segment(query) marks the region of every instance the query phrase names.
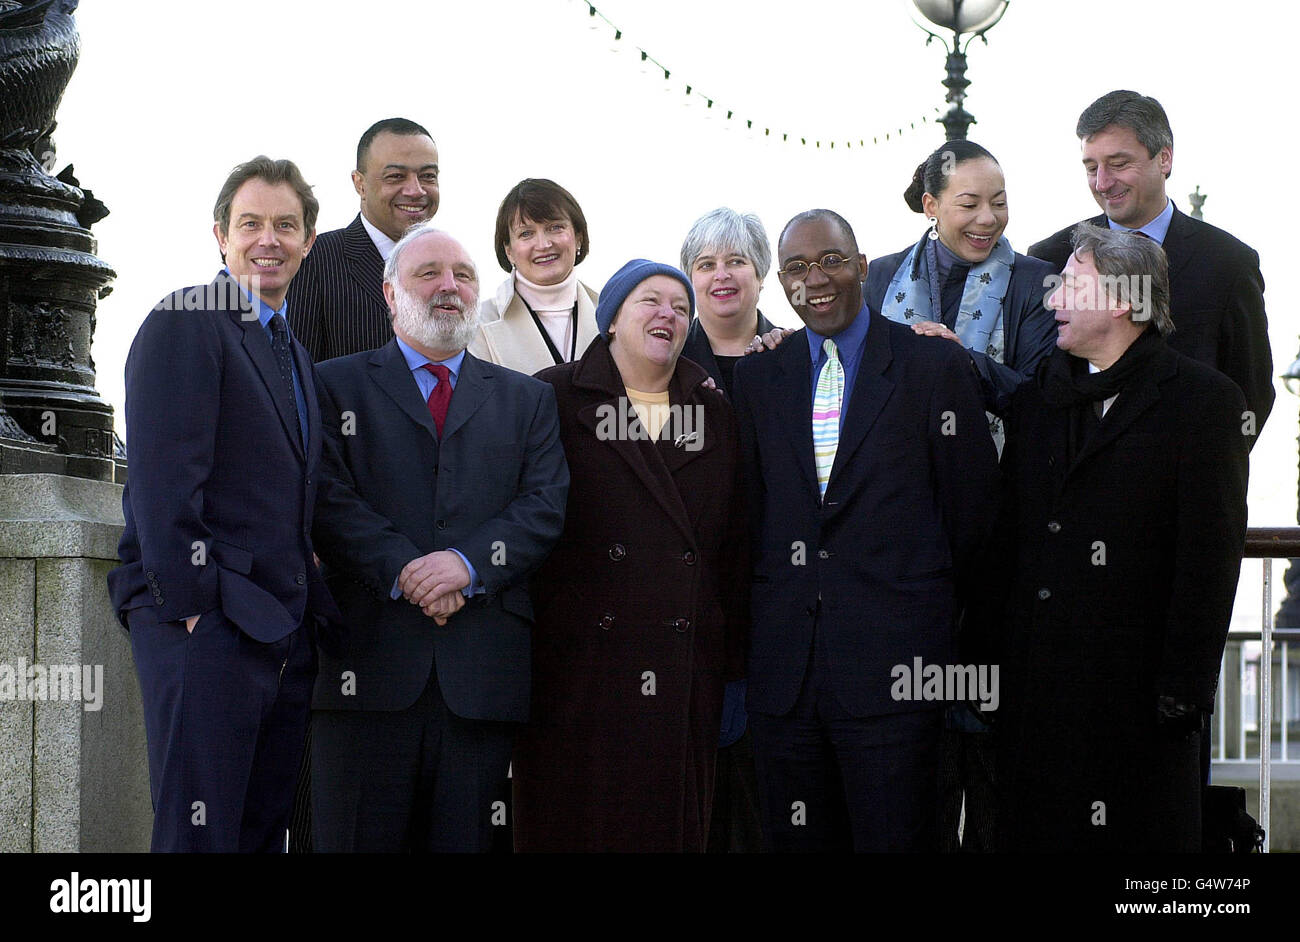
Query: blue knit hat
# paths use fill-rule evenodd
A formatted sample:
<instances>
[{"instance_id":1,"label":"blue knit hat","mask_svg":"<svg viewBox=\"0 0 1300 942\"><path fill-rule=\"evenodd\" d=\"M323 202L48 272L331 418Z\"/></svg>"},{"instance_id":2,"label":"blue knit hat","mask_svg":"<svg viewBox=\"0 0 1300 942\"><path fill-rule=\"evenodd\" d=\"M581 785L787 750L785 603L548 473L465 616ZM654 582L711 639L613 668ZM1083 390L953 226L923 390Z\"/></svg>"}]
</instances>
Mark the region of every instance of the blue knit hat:
<instances>
[{"instance_id":1,"label":"blue knit hat","mask_svg":"<svg viewBox=\"0 0 1300 942\"><path fill-rule=\"evenodd\" d=\"M608 338L608 329L625 300L638 284L654 275L664 275L677 279L685 286L690 306L690 316L694 317L695 299L691 281L682 271L670 265L643 259L633 259L620 268L607 282L600 292L595 317L600 333Z\"/></svg>"}]
</instances>

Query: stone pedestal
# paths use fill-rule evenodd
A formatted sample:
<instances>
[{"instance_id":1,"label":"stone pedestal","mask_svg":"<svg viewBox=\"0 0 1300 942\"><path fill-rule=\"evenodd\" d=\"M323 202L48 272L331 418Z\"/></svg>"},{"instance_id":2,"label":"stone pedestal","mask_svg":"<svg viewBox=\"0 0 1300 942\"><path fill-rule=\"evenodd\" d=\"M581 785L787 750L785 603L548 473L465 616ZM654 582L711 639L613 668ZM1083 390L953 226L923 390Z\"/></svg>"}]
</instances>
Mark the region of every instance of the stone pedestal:
<instances>
[{"instance_id":1,"label":"stone pedestal","mask_svg":"<svg viewBox=\"0 0 1300 942\"><path fill-rule=\"evenodd\" d=\"M116 547L122 528L120 485L53 474L0 475L0 851L71 852L147 851L152 823L142 706L127 635L111 612L105 574L117 564Z\"/></svg>"}]
</instances>

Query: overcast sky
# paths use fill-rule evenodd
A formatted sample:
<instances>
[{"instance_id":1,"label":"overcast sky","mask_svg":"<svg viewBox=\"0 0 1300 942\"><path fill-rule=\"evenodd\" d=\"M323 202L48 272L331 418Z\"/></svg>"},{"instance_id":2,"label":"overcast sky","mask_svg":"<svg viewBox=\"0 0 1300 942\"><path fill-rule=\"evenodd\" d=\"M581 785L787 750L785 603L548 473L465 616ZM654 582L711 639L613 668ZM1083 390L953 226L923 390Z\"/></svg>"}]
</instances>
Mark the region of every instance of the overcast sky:
<instances>
[{"instance_id":1,"label":"overcast sky","mask_svg":"<svg viewBox=\"0 0 1300 942\"><path fill-rule=\"evenodd\" d=\"M442 193L437 222L464 242L479 264L485 295L503 279L490 244L496 208L507 190L523 176L552 177L574 193L588 218L592 248L579 276L595 288L631 256L674 262L692 220L720 204L759 213L773 237L795 211L827 205L850 219L869 258L899 250L919 236L924 222L900 198L916 164L942 142L944 51L912 23L903 0L754 2L602 0L595 7L622 29L621 53L611 52L612 28L590 29L586 2L551 0L446 3L427 0L371 0L363 5L259 0L178 3L173 0L84 0L77 13L83 52L59 113L58 156L113 212L95 227L100 255L119 272L112 295L100 304L94 349L100 393L113 404L122 431L123 365L133 334L154 302L176 287L209 281L219 266L210 210L230 167L260 152L297 161L321 200L320 231L346 226L358 209L349 177L358 136L375 119L401 114L428 126L440 148ZM1294 3L1116 0L1073 3L1014 0L1002 22L969 50L971 137L996 154L1006 173L1010 205L1009 239L1017 250L1098 210L1087 191L1073 130L1079 111L1104 91L1128 87L1160 99L1176 136L1170 194L1184 212L1193 187L1208 195L1204 216L1258 249L1262 260L1276 374L1297 355L1296 289L1286 263L1297 138L1289 90L1299 18ZM1278 404L1252 456L1251 525L1295 523L1297 401L1278 382ZM770 274L759 305L776 323L798 323ZM685 104L687 83L714 99L714 119ZM670 68L671 78L640 72L638 46ZM743 132L746 119L773 130L769 140ZM1233 619L1259 625L1256 601ZM1246 562L1250 586L1258 582L1258 563Z\"/></svg>"}]
</instances>

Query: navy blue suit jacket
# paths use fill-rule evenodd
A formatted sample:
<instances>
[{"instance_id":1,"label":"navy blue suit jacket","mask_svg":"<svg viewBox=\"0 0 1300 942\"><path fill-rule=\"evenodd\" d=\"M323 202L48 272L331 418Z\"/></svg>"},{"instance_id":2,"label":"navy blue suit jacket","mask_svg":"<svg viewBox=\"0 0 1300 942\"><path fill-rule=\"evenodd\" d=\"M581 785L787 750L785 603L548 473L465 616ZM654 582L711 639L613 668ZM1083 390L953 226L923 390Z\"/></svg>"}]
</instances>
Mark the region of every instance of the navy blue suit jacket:
<instances>
[{"instance_id":1,"label":"navy blue suit jacket","mask_svg":"<svg viewBox=\"0 0 1300 942\"><path fill-rule=\"evenodd\" d=\"M122 564L108 575L111 603L125 627L129 609L154 606L159 622L174 621L218 609L245 633L261 642L277 641L296 630L308 612L326 618L338 615L312 560L311 530L321 446L320 419L310 359L295 341L292 349L307 403L309 438L304 449L294 403L283 387L268 334L235 281L223 272L209 285L180 289L158 303L140 327L126 361L126 440L129 453L129 479L122 498L125 527L118 549Z\"/></svg>"},{"instance_id":2,"label":"navy blue suit jacket","mask_svg":"<svg viewBox=\"0 0 1300 942\"><path fill-rule=\"evenodd\" d=\"M525 577L546 558L562 532L570 476L560 440L555 395L551 385L465 354L440 439L409 367L394 339L381 348L323 362L317 368L326 444L315 534L327 581L344 614L345 628L321 634L319 672L312 707L333 710L402 710L417 701L435 665L441 694L452 712L467 720L526 721L530 696L532 608ZM442 628L404 598L391 599L392 586L407 563L432 551L456 548L470 561L486 591L473 597Z\"/></svg>"},{"instance_id":3,"label":"navy blue suit jacket","mask_svg":"<svg viewBox=\"0 0 1300 942\"><path fill-rule=\"evenodd\" d=\"M977 375L966 352L950 341L921 336L877 314L872 317L824 501L820 501L813 455L811 361L805 329L789 336L776 350L747 357L737 364L733 392L740 430L756 562L752 588L752 630L748 672L750 710L776 715L788 713L798 697L809 661L815 621L829 668L829 683L840 704L854 716L873 716L940 705L893 700L891 669L921 656L925 664L949 664L959 589L996 515L997 457L984 412Z\"/></svg>"}]
</instances>

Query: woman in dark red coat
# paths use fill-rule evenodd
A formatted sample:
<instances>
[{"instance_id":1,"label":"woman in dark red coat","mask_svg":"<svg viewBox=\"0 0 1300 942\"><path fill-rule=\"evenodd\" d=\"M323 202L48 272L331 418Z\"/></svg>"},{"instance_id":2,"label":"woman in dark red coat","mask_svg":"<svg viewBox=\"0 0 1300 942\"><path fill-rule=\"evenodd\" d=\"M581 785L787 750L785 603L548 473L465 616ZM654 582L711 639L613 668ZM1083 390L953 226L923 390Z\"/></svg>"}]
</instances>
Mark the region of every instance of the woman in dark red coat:
<instances>
[{"instance_id":1,"label":"woman in dark red coat","mask_svg":"<svg viewBox=\"0 0 1300 942\"><path fill-rule=\"evenodd\" d=\"M705 370L680 357L694 303L689 279L671 266L636 259L619 270L602 291L596 317L601 332L579 360L537 374L555 387L571 482L564 535L536 578L532 720L517 742L513 765L516 849L520 851L703 851L707 840L724 681L739 674L748 573L735 418L723 394L705 385Z\"/></svg>"}]
</instances>

